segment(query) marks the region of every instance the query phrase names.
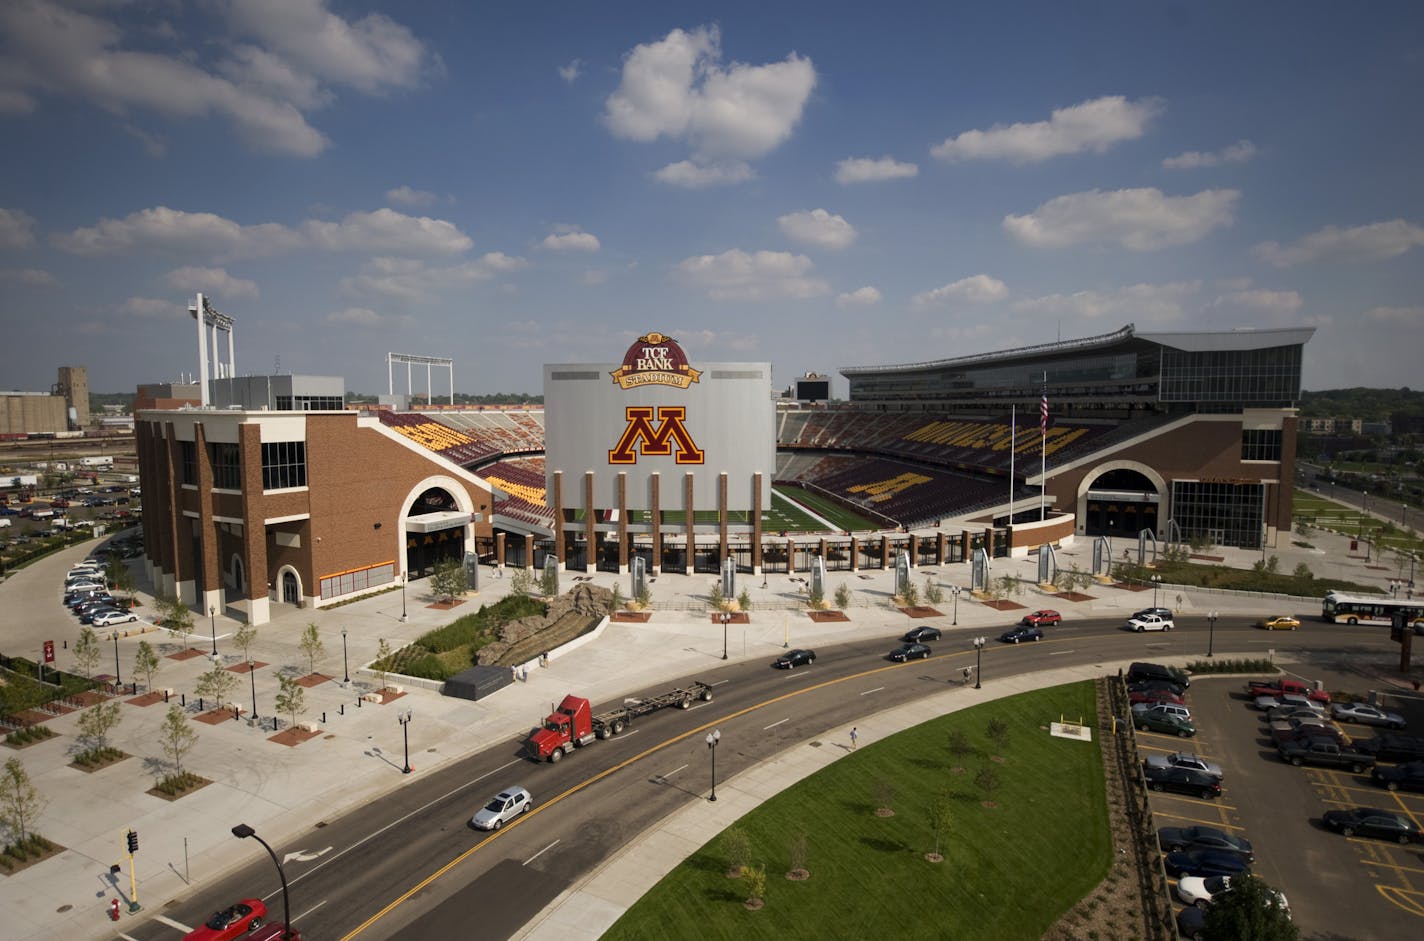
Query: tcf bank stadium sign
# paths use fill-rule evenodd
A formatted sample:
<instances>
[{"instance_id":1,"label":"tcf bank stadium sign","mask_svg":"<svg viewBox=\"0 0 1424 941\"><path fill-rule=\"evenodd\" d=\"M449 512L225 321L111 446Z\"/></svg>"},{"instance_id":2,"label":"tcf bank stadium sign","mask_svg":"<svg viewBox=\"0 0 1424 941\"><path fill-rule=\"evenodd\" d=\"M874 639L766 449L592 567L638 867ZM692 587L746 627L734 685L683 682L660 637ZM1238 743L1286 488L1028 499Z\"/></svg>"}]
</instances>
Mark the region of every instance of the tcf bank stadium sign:
<instances>
[{"instance_id":1,"label":"tcf bank stadium sign","mask_svg":"<svg viewBox=\"0 0 1424 941\"><path fill-rule=\"evenodd\" d=\"M625 408L626 426L615 447L607 453L610 464L635 464L639 453L645 456L670 456L676 444L675 463L680 464L702 464L705 459L704 451L697 446L685 424L686 408L679 406L629 406ZM625 390L661 385L685 390L700 379L701 372L689 366L685 353L675 339L655 331L639 338L626 352L621 366L610 374L615 384Z\"/></svg>"}]
</instances>

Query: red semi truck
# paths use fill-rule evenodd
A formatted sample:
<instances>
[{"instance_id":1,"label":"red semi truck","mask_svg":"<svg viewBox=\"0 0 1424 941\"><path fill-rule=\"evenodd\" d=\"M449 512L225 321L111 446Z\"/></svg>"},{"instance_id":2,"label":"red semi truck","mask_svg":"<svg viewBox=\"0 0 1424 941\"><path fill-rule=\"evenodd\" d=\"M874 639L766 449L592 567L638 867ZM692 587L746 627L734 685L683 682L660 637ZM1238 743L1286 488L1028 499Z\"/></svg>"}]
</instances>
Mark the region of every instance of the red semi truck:
<instances>
[{"instance_id":1,"label":"red semi truck","mask_svg":"<svg viewBox=\"0 0 1424 941\"><path fill-rule=\"evenodd\" d=\"M559 761L565 753L592 741L617 735L636 718L669 706L688 709L694 700L712 701L712 691L709 685L699 681L654 697L626 700L623 706L596 715L592 714L589 699L568 694L554 712L545 719L540 727L533 730L524 743L527 755L534 760Z\"/></svg>"}]
</instances>

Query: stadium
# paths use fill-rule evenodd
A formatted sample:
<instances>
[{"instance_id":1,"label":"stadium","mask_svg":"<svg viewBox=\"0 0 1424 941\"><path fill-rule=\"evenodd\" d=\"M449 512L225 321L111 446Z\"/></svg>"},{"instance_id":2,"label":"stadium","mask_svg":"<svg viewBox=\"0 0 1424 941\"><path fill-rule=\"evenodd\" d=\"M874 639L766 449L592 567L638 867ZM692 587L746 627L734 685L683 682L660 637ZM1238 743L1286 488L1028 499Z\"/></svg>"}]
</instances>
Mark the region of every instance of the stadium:
<instances>
[{"instance_id":1,"label":"stadium","mask_svg":"<svg viewBox=\"0 0 1424 941\"><path fill-rule=\"evenodd\" d=\"M236 377L205 339L202 296L195 307L205 398L201 406L142 411L135 429L145 502L146 563L153 583L196 609L267 623L274 605L322 607L429 575L440 559L461 559L472 582L513 567L556 566L570 572L712 573L729 564L750 575L879 568L905 557L911 566L961 564L977 558L1021 556L1079 538L1098 540L1106 551L1186 540L1265 550L1289 532L1302 352L1312 329L1142 333L1130 325L1110 334L928 362L844 367L850 400L832 404L772 395L771 364L706 362L656 330L632 339L621 360L544 366L544 408L408 406L409 397L387 396L378 408L346 408L340 377Z\"/></svg>"}]
</instances>

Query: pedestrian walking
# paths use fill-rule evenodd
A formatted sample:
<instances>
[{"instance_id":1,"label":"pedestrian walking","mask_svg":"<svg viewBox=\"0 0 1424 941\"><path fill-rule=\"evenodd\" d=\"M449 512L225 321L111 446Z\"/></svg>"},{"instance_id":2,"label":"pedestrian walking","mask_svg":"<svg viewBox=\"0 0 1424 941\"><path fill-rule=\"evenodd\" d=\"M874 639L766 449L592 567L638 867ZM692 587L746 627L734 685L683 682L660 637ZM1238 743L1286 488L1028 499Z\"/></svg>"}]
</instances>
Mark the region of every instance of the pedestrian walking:
<instances>
[{"instance_id":1,"label":"pedestrian walking","mask_svg":"<svg viewBox=\"0 0 1424 941\"><path fill-rule=\"evenodd\" d=\"M856 750L858 743L858 732L856 727L852 727L849 734L851 745L851 750Z\"/></svg>"}]
</instances>

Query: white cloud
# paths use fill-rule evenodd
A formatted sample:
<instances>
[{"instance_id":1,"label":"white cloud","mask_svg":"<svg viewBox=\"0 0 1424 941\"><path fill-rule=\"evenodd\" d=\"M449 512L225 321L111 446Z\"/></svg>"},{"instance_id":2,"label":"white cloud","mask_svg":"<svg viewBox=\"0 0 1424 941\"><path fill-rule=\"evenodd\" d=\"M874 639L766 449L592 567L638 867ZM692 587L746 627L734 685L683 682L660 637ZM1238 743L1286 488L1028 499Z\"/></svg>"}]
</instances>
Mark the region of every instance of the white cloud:
<instances>
[{"instance_id":1,"label":"white cloud","mask_svg":"<svg viewBox=\"0 0 1424 941\"><path fill-rule=\"evenodd\" d=\"M327 148L327 138L307 122L305 113L328 104L334 97L330 86L348 87L369 95L415 86L420 77L440 65L407 28L378 13L349 21L326 10L326 0L247 0L222 4L229 33L205 20L203 34L185 37L168 21L164 30L127 29L119 26L122 4L95 3L65 4L48 0L0 3L0 34L9 38L10 57L0 77L0 112L33 112L47 96L74 98L126 119L145 112L176 120L223 117L251 149L293 156L313 157ZM160 138L133 128L150 152ZM205 56L195 51L209 45L227 49L224 56Z\"/></svg>"},{"instance_id":2,"label":"white cloud","mask_svg":"<svg viewBox=\"0 0 1424 941\"><path fill-rule=\"evenodd\" d=\"M1212 152L1189 151L1174 157L1165 158L1162 162L1162 166L1167 169L1191 169L1216 166L1227 163L1247 162L1256 155L1256 147L1251 141L1243 139L1218 151Z\"/></svg>"},{"instance_id":3,"label":"white cloud","mask_svg":"<svg viewBox=\"0 0 1424 941\"><path fill-rule=\"evenodd\" d=\"M720 33L716 27L701 27L690 32L676 28L660 41L639 45L625 56L620 86L605 102L604 122L616 137L645 142L664 136L689 143L699 164L726 159L748 159L762 156L785 141L801 118L803 108L817 80L812 62L791 52L784 61L758 66L737 63L721 65Z\"/></svg>"},{"instance_id":4,"label":"white cloud","mask_svg":"<svg viewBox=\"0 0 1424 941\"><path fill-rule=\"evenodd\" d=\"M1424 306L1399 307L1395 306L1379 306L1366 311L1364 315L1365 319L1372 321L1401 326L1424 326Z\"/></svg>"},{"instance_id":5,"label":"white cloud","mask_svg":"<svg viewBox=\"0 0 1424 941\"><path fill-rule=\"evenodd\" d=\"M988 275L977 274L914 296L911 300L911 306L918 309L943 305L968 303L977 304L989 303L1001 300L1008 296L1009 291L1005 283Z\"/></svg>"},{"instance_id":6,"label":"white cloud","mask_svg":"<svg viewBox=\"0 0 1424 941\"><path fill-rule=\"evenodd\" d=\"M10 284L35 289L55 288L59 286L57 279L46 270L32 268L22 269L0 269L0 284Z\"/></svg>"},{"instance_id":7,"label":"white cloud","mask_svg":"<svg viewBox=\"0 0 1424 941\"><path fill-rule=\"evenodd\" d=\"M879 304L881 300L881 292L873 286L864 286L853 291L840 294L836 299L836 305L841 308L867 307Z\"/></svg>"},{"instance_id":8,"label":"white cloud","mask_svg":"<svg viewBox=\"0 0 1424 941\"><path fill-rule=\"evenodd\" d=\"M838 162L835 179L840 184L853 184L915 177L918 173L918 167L915 163L900 162L887 155L880 158L848 158Z\"/></svg>"},{"instance_id":9,"label":"white cloud","mask_svg":"<svg viewBox=\"0 0 1424 941\"><path fill-rule=\"evenodd\" d=\"M759 251L752 253L733 248L718 255L704 255L687 258L676 266L676 273L686 283L705 292L710 298L722 300L746 300L801 299L825 295L831 290L825 282L810 276L814 265L808 257L784 252Z\"/></svg>"},{"instance_id":10,"label":"white cloud","mask_svg":"<svg viewBox=\"0 0 1424 941\"><path fill-rule=\"evenodd\" d=\"M542 248L553 251L598 252L601 248L601 244L598 238L592 234L582 231L577 226L565 225L557 225L553 233L548 236L540 243Z\"/></svg>"},{"instance_id":11,"label":"white cloud","mask_svg":"<svg viewBox=\"0 0 1424 941\"><path fill-rule=\"evenodd\" d=\"M583 62L579 59L574 59L566 65L558 67L558 72L561 78L568 83L573 83L582 74L583 68Z\"/></svg>"},{"instance_id":12,"label":"white cloud","mask_svg":"<svg viewBox=\"0 0 1424 941\"><path fill-rule=\"evenodd\" d=\"M1397 257L1418 246L1424 245L1424 228L1399 219L1343 229L1331 225L1303 238L1293 246L1283 247L1274 241L1256 245L1255 252L1262 260L1281 268L1327 258L1362 259Z\"/></svg>"},{"instance_id":13,"label":"white cloud","mask_svg":"<svg viewBox=\"0 0 1424 941\"><path fill-rule=\"evenodd\" d=\"M1107 96L1053 111L1049 120L1030 123L998 124L987 130L969 130L932 147L932 154L941 160L1002 159L1018 164L1042 161L1055 157L1087 151L1101 153L1117 143L1141 137L1151 119L1162 111L1162 104L1154 99L1127 100L1124 96Z\"/></svg>"},{"instance_id":14,"label":"white cloud","mask_svg":"<svg viewBox=\"0 0 1424 941\"><path fill-rule=\"evenodd\" d=\"M35 219L23 211L0 208L0 250L13 250L27 248L34 244L35 239L32 230Z\"/></svg>"},{"instance_id":15,"label":"white cloud","mask_svg":"<svg viewBox=\"0 0 1424 941\"><path fill-rule=\"evenodd\" d=\"M453 254L467 251L474 243L450 222L424 217L412 217L389 209L351 213L338 222L307 220L295 229L275 223L245 226L212 213L190 213L158 206L134 213L122 219L102 219L98 224L51 237L52 242L58 249L81 256L119 255L157 250L214 257L252 257L309 248L329 251L398 252L409 254Z\"/></svg>"},{"instance_id":16,"label":"white cloud","mask_svg":"<svg viewBox=\"0 0 1424 941\"><path fill-rule=\"evenodd\" d=\"M1261 289L1251 289L1232 292L1220 296L1214 302L1214 306L1241 308L1264 312L1282 314L1293 314L1299 311L1304 304L1299 292Z\"/></svg>"},{"instance_id":17,"label":"white cloud","mask_svg":"<svg viewBox=\"0 0 1424 941\"><path fill-rule=\"evenodd\" d=\"M1093 319L1107 318L1140 323L1169 323L1185 317L1185 303L1200 291L1201 285L1199 281L1158 284L1138 284L1125 286L1109 291L1090 290L1067 294L1055 294L1019 300L1013 304L1014 311L1036 315L1060 317L1071 316Z\"/></svg>"},{"instance_id":18,"label":"white cloud","mask_svg":"<svg viewBox=\"0 0 1424 941\"><path fill-rule=\"evenodd\" d=\"M388 202L409 207L420 207L432 204L436 199L435 194L427 191L414 189L406 184L386 191L384 195Z\"/></svg>"},{"instance_id":19,"label":"white cloud","mask_svg":"<svg viewBox=\"0 0 1424 941\"><path fill-rule=\"evenodd\" d=\"M188 266L172 270L165 278L166 284L176 290L203 293L225 298L257 298L260 292L256 282L231 276L225 269Z\"/></svg>"},{"instance_id":20,"label":"white cloud","mask_svg":"<svg viewBox=\"0 0 1424 941\"><path fill-rule=\"evenodd\" d=\"M148 320L181 320L189 317L186 304L167 299L159 299L131 297L117 308L120 314Z\"/></svg>"},{"instance_id":21,"label":"white cloud","mask_svg":"<svg viewBox=\"0 0 1424 941\"><path fill-rule=\"evenodd\" d=\"M737 184L753 178L755 174L749 165L741 161L700 164L684 160L663 167L653 174L654 179L662 183L690 188L701 188L709 186Z\"/></svg>"},{"instance_id":22,"label":"white cloud","mask_svg":"<svg viewBox=\"0 0 1424 941\"><path fill-rule=\"evenodd\" d=\"M1215 228L1232 224L1239 192L1235 190L1206 190L1192 196L1171 197L1152 187L1105 192L1097 190L1056 197L1027 215L1004 217L1003 228L1023 244L1043 248L1058 248L1085 243L1115 243L1134 251L1146 251L1198 241Z\"/></svg>"},{"instance_id":23,"label":"white cloud","mask_svg":"<svg viewBox=\"0 0 1424 941\"><path fill-rule=\"evenodd\" d=\"M372 328L388 326L410 326L414 319L408 315L384 315L368 308L358 307L351 307L329 313L323 318L326 323L337 325Z\"/></svg>"},{"instance_id":24,"label":"white cloud","mask_svg":"<svg viewBox=\"0 0 1424 941\"><path fill-rule=\"evenodd\" d=\"M782 233L791 240L823 249L840 250L849 247L857 237L855 228L842 217L819 208L814 210L786 214L779 217L777 221Z\"/></svg>"},{"instance_id":25,"label":"white cloud","mask_svg":"<svg viewBox=\"0 0 1424 941\"><path fill-rule=\"evenodd\" d=\"M436 300L444 292L491 280L526 267L527 263L524 259L493 251L479 258L455 266L433 267L414 259L383 257L373 259L365 265L361 274L341 280L341 288L348 293L359 296L374 295L405 302L427 303Z\"/></svg>"}]
</instances>

